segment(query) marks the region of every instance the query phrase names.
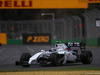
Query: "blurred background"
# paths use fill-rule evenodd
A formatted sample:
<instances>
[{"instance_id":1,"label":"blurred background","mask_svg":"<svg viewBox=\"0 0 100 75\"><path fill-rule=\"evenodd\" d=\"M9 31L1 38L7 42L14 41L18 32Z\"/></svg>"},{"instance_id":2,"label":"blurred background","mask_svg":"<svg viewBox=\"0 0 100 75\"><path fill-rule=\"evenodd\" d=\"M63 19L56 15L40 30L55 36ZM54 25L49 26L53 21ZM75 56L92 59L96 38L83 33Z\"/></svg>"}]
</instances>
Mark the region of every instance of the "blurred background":
<instances>
[{"instance_id":1,"label":"blurred background","mask_svg":"<svg viewBox=\"0 0 100 75\"><path fill-rule=\"evenodd\" d=\"M47 34L47 33L51 35L50 42L51 42L50 44L54 45L55 43L55 41L61 41L62 43L69 42L86 42L87 45L100 46L100 4L98 3L89 3L88 8L89 9L0 9L0 43L3 44L17 44L19 45L24 44L23 41L23 34ZM6 39L6 43L2 43L2 40L5 38L3 36L8 39ZM2 33L6 33L6 37L5 35L2 35Z\"/></svg>"}]
</instances>

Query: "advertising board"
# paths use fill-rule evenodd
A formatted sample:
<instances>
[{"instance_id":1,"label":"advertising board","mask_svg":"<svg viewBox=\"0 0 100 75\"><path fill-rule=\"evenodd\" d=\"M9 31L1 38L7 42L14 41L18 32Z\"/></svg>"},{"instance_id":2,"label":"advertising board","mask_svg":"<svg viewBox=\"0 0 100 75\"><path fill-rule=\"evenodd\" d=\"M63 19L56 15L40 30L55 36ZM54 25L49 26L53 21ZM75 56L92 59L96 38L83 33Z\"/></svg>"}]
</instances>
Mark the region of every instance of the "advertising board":
<instances>
[{"instance_id":1,"label":"advertising board","mask_svg":"<svg viewBox=\"0 0 100 75\"><path fill-rule=\"evenodd\" d=\"M51 36L48 32L47 34L23 34L23 44L51 44Z\"/></svg>"}]
</instances>

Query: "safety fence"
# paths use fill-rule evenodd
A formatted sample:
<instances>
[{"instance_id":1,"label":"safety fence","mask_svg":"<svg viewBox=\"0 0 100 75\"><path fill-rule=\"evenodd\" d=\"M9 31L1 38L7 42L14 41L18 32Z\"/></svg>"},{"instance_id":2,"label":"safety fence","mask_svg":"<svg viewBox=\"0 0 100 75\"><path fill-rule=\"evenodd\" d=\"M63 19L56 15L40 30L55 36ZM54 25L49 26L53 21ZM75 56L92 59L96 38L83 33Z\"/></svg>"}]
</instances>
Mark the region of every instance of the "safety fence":
<instances>
[{"instance_id":1,"label":"safety fence","mask_svg":"<svg viewBox=\"0 0 100 75\"><path fill-rule=\"evenodd\" d=\"M16 40L22 40L23 37L22 36L23 33L30 34L41 34L50 33L52 36L52 41L55 40L70 40L81 39L81 40L85 38L87 38L87 40L88 44L91 44L92 42L88 40L95 39L96 39L95 42L96 42L95 45L98 45L98 41L97 40L99 39L100 35L100 26L97 26L96 24L96 20L99 19L100 19L100 10L96 9L95 9L93 10L92 10L88 12L86 12L82 14L79 15L81 16L72 16L65 18L58 19L54 19L54 22L51 18L51 20L38 20L22 21L11 21L13 20L5 21L0 21L0 32L3 33L7 33L8 44L13 44L13 39ZM18 42L20 45L21 43ZM85 33L82 32L85 31ZM11 41L11 42L8 41L12 40ZM15 42L17 43L17 41Z\"/></svg>"},{"instance_id":2,"label":"safety fence","mask_svg":"<svg viewBox=\"0 0 100 75\"><path fill-rule=\"evenodd\" d=\"M78 38L82 38L82 27L79 27L79 24L83 24L82 23L81 19L77 16L72 16L72 17L61 19L55 19L54 23L54 27L53 24L52 20L40 20L24 21L1 21L0 24L0 29L2 33L7 33L7 38L10 39L16 39L21 36L22 36L23 33L38 33L36 34L41 33L49 33L54 34L52 37L52 38L57 39L71 39Z\"/></svg>"}]
</instances>

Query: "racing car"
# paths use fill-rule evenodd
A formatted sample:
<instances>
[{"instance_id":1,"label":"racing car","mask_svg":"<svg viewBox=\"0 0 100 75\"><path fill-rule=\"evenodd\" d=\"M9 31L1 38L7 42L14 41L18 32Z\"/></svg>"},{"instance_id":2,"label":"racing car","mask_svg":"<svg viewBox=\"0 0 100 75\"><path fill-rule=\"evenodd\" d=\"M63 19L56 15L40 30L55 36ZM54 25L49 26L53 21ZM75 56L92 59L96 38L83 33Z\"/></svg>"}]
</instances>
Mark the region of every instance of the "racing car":
<instances>
[{"instance_id":1,"label":"racing car","mask_svg":"<svg viewBox=\"0 0 100 75\"><path fill-rule=\"evenodd\" d=\"M56 42L55 47L50 49L51 50L41 50L41 51L37 53L32 56L31 57L30 53L23 53L20 58L20 61L16 61L15 64L16 65L22 65L24 67L28 67L34 63L35 64L43 66L51 65L53 66L64 65L68 63L73 63L82 62L84 64L91 64L93 59L93 56L91 51L86 50L85 45L84 43L74 42L75 43L70 42L62 44L61 44L58 42ZM80 55L79 53L79 50L72 50L71 47L79 47L80 51Z\"/></svg>"}]
</instances>

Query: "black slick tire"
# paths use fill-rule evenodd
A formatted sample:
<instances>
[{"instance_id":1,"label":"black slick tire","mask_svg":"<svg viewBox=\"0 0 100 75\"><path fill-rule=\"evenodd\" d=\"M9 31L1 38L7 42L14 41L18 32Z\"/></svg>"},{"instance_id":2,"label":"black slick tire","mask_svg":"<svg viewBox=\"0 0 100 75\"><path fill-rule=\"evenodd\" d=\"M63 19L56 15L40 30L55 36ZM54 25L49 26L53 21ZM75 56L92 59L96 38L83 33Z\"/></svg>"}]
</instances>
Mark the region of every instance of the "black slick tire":
<instances>
[{"instance_id":1,"label":"black slick tire","mask_svg":"<svg viewBox=\"0 0 100 75\"><path fill-rule=\"evenodd\" d=\"M81 60L83 64L91 64L92 60L93 60L93 56L91 51L82 51L81 56Z\"/></svg>"},{"instance_id":2,"label":"black slick tire","mask_svg":"<svg viewBox=\"0 0 100 75\"><path fill-rule=\"evenodd\" d=\"M20 62L23 67L29 67L30 65L29 66L28 62L31 56L30 53L24 53L21 55Z\"/></svg>"}]
</instances>

